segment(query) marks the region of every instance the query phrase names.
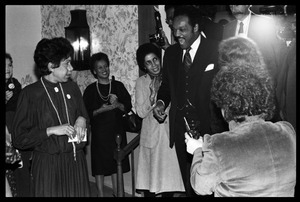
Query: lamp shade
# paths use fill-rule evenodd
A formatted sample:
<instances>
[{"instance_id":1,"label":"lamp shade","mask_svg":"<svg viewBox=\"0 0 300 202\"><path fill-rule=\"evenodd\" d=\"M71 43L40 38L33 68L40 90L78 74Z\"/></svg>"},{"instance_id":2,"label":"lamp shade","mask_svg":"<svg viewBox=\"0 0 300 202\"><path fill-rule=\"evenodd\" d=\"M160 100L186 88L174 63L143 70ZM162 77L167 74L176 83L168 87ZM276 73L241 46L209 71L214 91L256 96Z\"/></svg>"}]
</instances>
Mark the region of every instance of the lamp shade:
<instances>
[{"instance_id":1,"label":"lamp shade","mask_svg":"<svg viewBox=\"0 0 300 202\"><path fill-rule=\"evenodd\" d=\"M65 27L65 37L69 40L72 45L74 49L74 54L72 60L72 65L75 71L76 70L85 70L89 69L90 49L90 32L89 27L87 23L86 12L86 10L71 10L71 21L68 27Z\"/></svg>"}]
</instances>

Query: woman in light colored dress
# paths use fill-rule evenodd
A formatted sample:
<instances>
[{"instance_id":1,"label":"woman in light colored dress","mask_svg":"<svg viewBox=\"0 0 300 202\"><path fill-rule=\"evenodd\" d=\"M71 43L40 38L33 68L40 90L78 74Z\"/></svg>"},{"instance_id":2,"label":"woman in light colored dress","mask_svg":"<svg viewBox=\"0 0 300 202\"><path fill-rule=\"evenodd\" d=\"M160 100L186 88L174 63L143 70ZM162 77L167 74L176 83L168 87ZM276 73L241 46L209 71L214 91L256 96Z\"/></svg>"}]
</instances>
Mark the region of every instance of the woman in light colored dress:
<instances>
[{"instance_id":1,"label":"woman in light colored dress","mask_svg":"<svg viewBox=\"0 0 300 202\"><path fill-rule=\"evenodd\" d=\"M136 189L143 191L145 197L155 196L161 193L163 197L173 196L174 192L183 192L185 191L176 154L175 148L169 148L169 126L168 115L163 123L159 123L153 116L152 108L156 102L156 95L161 83L161 50L151 43L147 43L140 46L137 51L137 62L140 69L146 73L146 74L137 79L136 84L135 99L136 97L135 108L137 113L143 120L140 136L140 150L138 160L136 182ZM167 115L168 114L170 106L166 110Z\"/></svg>"}]
</instances>

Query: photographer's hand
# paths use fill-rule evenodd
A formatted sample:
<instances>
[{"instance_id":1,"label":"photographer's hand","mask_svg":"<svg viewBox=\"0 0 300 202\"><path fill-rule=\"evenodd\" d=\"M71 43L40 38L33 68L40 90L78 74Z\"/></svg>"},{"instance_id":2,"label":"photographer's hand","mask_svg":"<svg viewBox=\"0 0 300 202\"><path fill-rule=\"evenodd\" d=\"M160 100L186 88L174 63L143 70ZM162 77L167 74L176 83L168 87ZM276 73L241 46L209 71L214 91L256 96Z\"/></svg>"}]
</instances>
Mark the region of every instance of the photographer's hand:
<instances>
[{"instance_id":1,"label":"photographer's hand","mask_svg":"<svg viewBox=\"0 0 300 202\"><path fill-rule=\"evenodd\" d=\"M193 155L195 150L201 147L202 147L203 143L203 140L201 136L198 140L197 140L189 136L187 132L185 134L185 142L187 146L187 152Z\"/></svg>"}]
</instances>

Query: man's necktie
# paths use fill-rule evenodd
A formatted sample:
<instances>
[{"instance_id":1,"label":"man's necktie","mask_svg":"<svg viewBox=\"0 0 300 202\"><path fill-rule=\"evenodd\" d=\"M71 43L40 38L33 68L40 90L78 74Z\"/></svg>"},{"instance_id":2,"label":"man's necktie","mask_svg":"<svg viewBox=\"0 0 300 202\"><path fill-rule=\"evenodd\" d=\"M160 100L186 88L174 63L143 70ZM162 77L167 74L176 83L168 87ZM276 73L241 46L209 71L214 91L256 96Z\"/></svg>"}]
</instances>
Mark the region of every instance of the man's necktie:
<instances>
[{"instance_id":1,"label":"man's necktie","mask_svg":"<svg viewBox=\"0 0 300 202\"><path fill-rule=\"evenodd\" d=\"M243 32L243 22L240 22L240 26L238 34L243 34L244 30Z\"/></svg>"},{"instance_id":2,"label":"man's necktie","mask_svg":"<svg viewBox=\"0 0 300 202\"><path fill-rule=\"evenodd\" d=\"M189 69L192 64L192 60L189 52L191 49L191 47L190 47L186 49L186 52L184 56L184 62L183 60L184 66L184 68L187 73Z\"/></svg>"}]
</instances>

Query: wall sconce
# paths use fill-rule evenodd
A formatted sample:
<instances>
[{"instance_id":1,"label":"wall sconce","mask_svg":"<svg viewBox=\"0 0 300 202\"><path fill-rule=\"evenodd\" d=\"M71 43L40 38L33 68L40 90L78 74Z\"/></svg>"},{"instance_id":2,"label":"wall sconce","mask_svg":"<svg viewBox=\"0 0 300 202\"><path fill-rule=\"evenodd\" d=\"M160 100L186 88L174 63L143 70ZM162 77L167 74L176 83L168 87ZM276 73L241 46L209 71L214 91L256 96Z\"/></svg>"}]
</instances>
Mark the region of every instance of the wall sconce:
<instances>
[{"instance_id":1,"label":"wall sconce","mask_svg":"<svg viewBox=\"0 0 300 202\"><path fill-rule=\"evenodd\" d=\"M68 27L65 27L65 37L69 40L72 45L74 49L74 54L72 60L72 65L74 69L78 71L83 70L88 70L89 68L90 50L90 34L89 27L87 23L86 12L86 10L72 10L70 11L71 15L71 21Z\"/></svg>"}]
</instances>

